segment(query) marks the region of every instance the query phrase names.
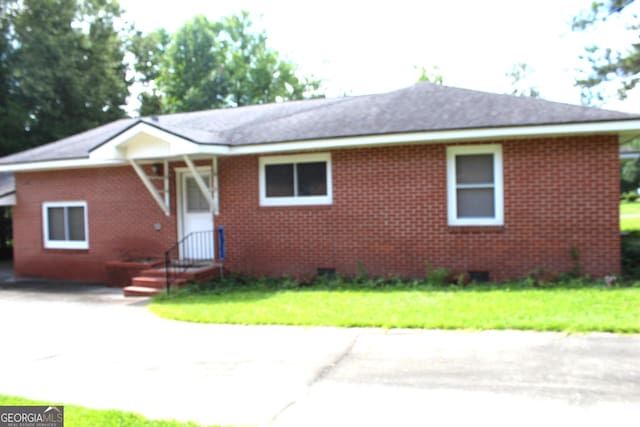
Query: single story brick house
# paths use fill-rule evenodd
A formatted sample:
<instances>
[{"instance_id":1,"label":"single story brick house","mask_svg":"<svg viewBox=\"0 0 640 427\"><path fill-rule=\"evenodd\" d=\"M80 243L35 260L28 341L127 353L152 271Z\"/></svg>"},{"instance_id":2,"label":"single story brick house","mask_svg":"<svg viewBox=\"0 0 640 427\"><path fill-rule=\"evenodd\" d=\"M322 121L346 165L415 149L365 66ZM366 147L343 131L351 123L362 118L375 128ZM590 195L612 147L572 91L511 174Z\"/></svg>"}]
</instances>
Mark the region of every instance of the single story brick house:
<instances>
[{"instance_id":1,"label":"single story brick house","mask_svg":"<svg viewBox=\"0 0 640 427\"><path fill-rule=\"evenodd\" d=\"M640 133L640 115L421 83L391 93L330 99L318 99L120 120L61 140L0 159L0 171L15 175L13 219L15 275L105 282L106 262L139 257L162 257L167 248L195 232L224 226L226 242L225 269L248 274L308 277L325 268L349 275L364 267L373 276L424 276L425 263L460 273L470 271L497 281L524 276L536 268L561 273L574 269L577 254L583 273L597 277L621 271L618 208L619 182L619 145ZM210 238L208 258L218 257L217 239Z\"/></svg>"}]
</instances>

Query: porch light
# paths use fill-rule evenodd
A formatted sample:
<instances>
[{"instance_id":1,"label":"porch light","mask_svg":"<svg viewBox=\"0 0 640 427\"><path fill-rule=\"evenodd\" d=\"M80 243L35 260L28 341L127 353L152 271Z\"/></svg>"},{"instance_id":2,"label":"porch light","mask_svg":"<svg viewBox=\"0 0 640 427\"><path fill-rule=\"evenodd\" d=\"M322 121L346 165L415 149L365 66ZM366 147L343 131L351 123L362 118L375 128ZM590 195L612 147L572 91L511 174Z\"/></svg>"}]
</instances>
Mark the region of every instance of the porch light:
<instances>
[{"instance_id":1,"label":"porch light","mask_svg":"<svg viewBox=\"0 0 640 427\"><path fill-rule=\"evenodd\" d=\"M154 163L151 168L151 170L154 176L160 176L162 172L163 167L162 164L158 163Z\"/></svg>"}]
</instances>

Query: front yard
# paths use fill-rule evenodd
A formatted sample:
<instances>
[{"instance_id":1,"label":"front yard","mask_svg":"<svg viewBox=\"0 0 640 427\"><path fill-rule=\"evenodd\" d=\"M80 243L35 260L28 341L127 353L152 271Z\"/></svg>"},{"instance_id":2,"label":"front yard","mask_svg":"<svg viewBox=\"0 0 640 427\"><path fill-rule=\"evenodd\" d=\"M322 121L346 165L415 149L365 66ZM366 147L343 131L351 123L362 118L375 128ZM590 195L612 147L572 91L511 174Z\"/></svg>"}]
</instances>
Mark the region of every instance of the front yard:
<instances>
[{"instance_id":1,"label":"front yard","mask_svg":"<svg viewBox=\"0 0 640 427\"><path fill-rule=\"evenodd\" d=\"M239 324L272 324L318 326L408 328L485 330L490 329L512 329L546 331L581 332L598 331L624 333L640 333L640 284L624 287L607 287L603 284L574 282L537 287L530 283L514 283L497 285L477 284L466 287L429 285L422 282L385 284L371 280L358 284L350 283L342 280L326 281L312 286L296 287L292 281L258 281L246 283L236 283L232 280L210 284L207 289L187 290L155 298L150 305L151 311L162 317L191 322Z\"/></svg>"},{"instance_id":2,"label":"front yard","mask_svg":"<svg viewBox=\"0 0 640 427\"><path fill-rule=\"evenodd\" d=\"M345 279L325 280L310 286L300 286L293 281L279 280L231 278L221 282L215 282L199 288L156 297L151 304L151 311L162 317L191 322L241 324L271 324L315 326L452 329L484 330L489 329L514 329L543 331L640 333L640 282L635 281L626 286L607 287L601 282L585 282L577 280L555 284L536 284L532 280L498 285L478 284L467 286L436 286L423 281L389 283L374 279L356 281ZM631 232L623 240L623 269L627 278L637 279L640 274L640 202L622 202L620 206L621 230Z\"/></svg>"},{"instance_id":3,"label":"front yard","mask_svg":"<svg viewBox=\"0 0 640 427\"><path fill-rule=\"evenodd\" d=\"M182 422L171 420L154 420L148 419L138 414L126 411L114 410L99 410L76 405L64 405L64 426L69 427L102 426L151 427L199 427L202 425L191 422ZM0 406L18 406L51 405L51 402L38 401L15 396L0 395ZM15 423L16 426L25 426L34 425L34 423Z\"/></svg>"},{"instance_id":4,"label":"front yard","mask_svg":"<svg viewBox=\"0 0 640 427\"><path fill-rule=\"evenodd\" d=\"M640 230L640 202L632 202L624 201L620 203L620 228L622 231L626 231L630 232L636 230Z\"/></svg>"}]
</instances>

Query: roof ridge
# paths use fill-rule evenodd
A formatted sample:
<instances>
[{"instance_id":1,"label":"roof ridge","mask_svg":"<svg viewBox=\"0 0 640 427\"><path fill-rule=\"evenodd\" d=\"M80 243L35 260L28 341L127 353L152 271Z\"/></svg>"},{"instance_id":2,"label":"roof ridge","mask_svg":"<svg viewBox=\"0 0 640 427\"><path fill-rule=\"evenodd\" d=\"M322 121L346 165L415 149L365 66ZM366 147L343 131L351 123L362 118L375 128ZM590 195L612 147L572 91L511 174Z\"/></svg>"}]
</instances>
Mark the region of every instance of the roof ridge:
<instances>
[{"instance_id":1,"label":"roof ridge","mask_svg":"<svg viewBox=\"0 0 640 427\"><path fill-rule=\"evenodd\" d=\"M179 130L190 130L187 127L178 125L164 125L159 122L152 119L140 118L138 122L151 126L158 129L181 137L189 140L198 144L201 141L196 141L192 138L182 132L179 132ZM208 134L215 138L216 137L221 140L224 140L224 138L220 131L216 130L204 129L197 129L197 133L203 133ZM191 131L195 131L192 128Z\"/></svg>"},{"instance_id":2,"label":"roof ridge","mask_svg":"<svg viewBox=\"0 0 640 427\"><path fill-rule=\"evenodd\" d=\"M412 85L398 90L399 91L408 90L420 85L429 85L437 90L454 90L460 92L468 92L483 96L488 96L506 98L514 100L520 100L518 102L545 103L554 104L556 105L592 111L600 111L624 114L637 117L638 114L622 111L603 108L596 106L572 104L572 103L561 101L550 100L543 97L533 97L529 96L504 93L499 93L469 88L437 84L429 82L417 82Z\"/></svg>"},{"instance_id":3,"label":"roof ridge","mask_svg":"<svg viewBox=\"0 0 640 427\"><path fill-rule=\"evenodd\" d=\"M266 122L272 122L279 121L283 119L291 117L312 111L325 109L331 106L341 103L347 102L356 97L348 97L344 96L346 97L330 98L323 99L327 101L331 100L333 102L327 103L322 103L321 105L313 106L299 110L286 114L279 115L277 118L273 118L259 117L254 120L251 120L237 125L237 126L226 129L225 133L240 129L249 126L259 124Z\"/></svg>"}]
</instances>

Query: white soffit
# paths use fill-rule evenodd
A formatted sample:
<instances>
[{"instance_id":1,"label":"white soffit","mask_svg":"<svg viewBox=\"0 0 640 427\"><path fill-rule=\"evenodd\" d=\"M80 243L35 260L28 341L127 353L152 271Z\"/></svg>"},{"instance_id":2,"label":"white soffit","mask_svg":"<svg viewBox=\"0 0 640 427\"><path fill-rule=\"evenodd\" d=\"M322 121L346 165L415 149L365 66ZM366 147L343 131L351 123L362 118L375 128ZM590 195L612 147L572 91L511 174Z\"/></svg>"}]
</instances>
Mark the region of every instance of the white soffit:
<instances>
[{"instance_id":1,"label":"white soffit","mask_svg":"<svg viewBox=\"0 0 640 427\"><path fill-rule=\"evenodd\" d=\"M439 143L532 138L612 133L618 135L621 142L632 139L640 135L640 120L628 120L626 121L579 123L536 126L527 126L431 131L348 137L343 137L313 140L285 142L235 146L230 147L228 155L267 154L271 153L340 148L352 148L385 145L392 145L422 143Z\"/></svg>"},{"instance_id":2,"label":"white soffit","mask_svg":"<svg viewBox=\"0 0 640 427\"><path fill-rule=\"evenodd\" d=\"M200 146L186 139L144 123L140 122L117 136L106 143L92 150L89 156L89 160L129 160L142 159L165 158L188 154L198 154L200 151Z\"/></svg>"},{"instance_id":3,"label":"white soffit","mask_svg":"<svg viewBox=\"0 0 640 427\"><path fill-rule=\"evenodd\" d=\"M222 156L264 154L392 145L429 143L447 143L515 139L597 134L617 134L621 143L640 136L640 120L619 120L614 121L528 126L521 126L416 132L331 138L230 146L196 143L145 123L141 122L91 151L88 158L61 160L50 160L0 165L0 172L10 172L116 166L128 164L128 160L145 160L176 158L186 155Z\"/></svg>"}]
</instances>

